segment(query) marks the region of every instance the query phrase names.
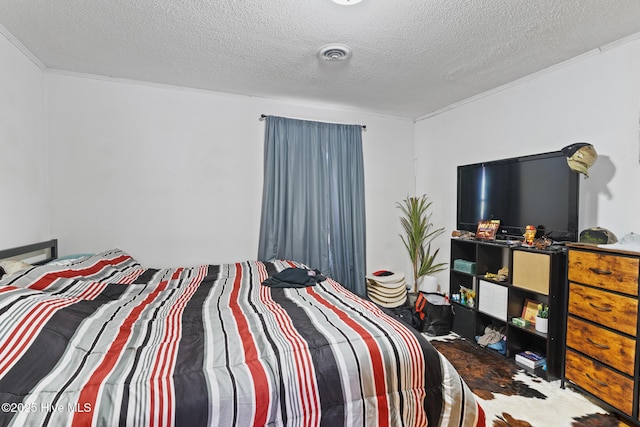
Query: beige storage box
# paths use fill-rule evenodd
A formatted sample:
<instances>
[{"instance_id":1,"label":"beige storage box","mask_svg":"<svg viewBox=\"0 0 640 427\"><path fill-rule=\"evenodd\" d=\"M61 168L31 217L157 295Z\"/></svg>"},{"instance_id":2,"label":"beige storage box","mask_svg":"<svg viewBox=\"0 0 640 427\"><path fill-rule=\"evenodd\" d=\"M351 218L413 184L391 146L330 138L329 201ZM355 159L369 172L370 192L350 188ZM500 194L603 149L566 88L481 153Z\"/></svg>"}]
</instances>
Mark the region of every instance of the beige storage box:
<instances>
[{"instance_id":1,"label":"beige storage box","mask_svg":"<svg viewBox=\"0 0 640 427\"><path fill-rule=\"evenodd\" d=\"M545 295L549 295L549 286L551 262L550 256L545 254L516 250L513 253L513 265L512 284L517 287L530 290Z\"/></svg>"}]
</instances>

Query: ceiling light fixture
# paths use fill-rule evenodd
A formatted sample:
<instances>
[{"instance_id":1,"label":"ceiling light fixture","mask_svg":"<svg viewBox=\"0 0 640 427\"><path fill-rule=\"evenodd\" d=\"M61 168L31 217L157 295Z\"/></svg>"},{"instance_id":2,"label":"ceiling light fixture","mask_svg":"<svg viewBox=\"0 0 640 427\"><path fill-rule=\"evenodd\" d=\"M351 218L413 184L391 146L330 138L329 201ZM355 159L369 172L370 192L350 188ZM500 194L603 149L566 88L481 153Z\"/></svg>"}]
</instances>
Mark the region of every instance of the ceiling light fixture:
<instances>
[{"instance_id":1,"label":"ceiling light fixture","mask_svg":"<svg viewBox=\"0 0 640 427\"><path fill-rule=\"evenodd\" d=\"M362 0L332 0L336 3L342 5L353 5L358 3Z\"/></svg>"},{"instance_id":2,"label":"ceiling light fixture","mask_svg":"<svg viewBox=\"0 0 640 427\"><path fill-rule=\"evenodd\" d=\"M350 47L346 45L342 44L329 44L320 48L318 52L318 57L327 61L335 62L339 61L343 61L347 59L351 56L352 52Z\"/></svg>"}]
</instances>

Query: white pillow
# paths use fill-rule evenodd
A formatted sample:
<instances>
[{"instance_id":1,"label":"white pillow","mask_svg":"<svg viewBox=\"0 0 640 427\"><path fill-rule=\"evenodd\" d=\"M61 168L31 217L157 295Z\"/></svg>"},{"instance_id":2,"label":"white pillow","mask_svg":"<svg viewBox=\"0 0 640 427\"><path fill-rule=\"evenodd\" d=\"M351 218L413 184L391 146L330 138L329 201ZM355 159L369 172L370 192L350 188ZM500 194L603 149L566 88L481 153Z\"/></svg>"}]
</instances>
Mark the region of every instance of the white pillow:
<instances>
[{"instance_id":1,"label":"white pillow","mask_svg":"<svg viewBox=\"0 0 640 427\"><path fill-rule=\"evenodd\" d=\"M47 265L62 266L69 266L77 262L85 259L95 254L86 254L74 254L61 257L57 258L54 260L47 263Z\"/></svg>"},{"instance_id":2,"label":"white pillow","mask_svg":"<svg viewBox=\"0 0 640 427\"><path fill-rule=\"evenodd\" d=\"M27 268L32 267L32 265L22 261L10 260L4 260L0 261L0 265L7 275L9 275Z\"/></svg>"}]
</instances>

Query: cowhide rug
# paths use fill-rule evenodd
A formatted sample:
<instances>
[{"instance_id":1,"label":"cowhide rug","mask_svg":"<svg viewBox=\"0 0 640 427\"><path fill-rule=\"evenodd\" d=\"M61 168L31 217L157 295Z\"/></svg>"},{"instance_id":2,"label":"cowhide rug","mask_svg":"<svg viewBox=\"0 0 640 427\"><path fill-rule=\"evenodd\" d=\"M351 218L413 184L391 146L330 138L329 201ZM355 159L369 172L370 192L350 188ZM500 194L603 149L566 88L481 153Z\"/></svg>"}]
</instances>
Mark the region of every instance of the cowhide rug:
<instances>
[{"instance_id":1,"label":"cowhide rug","mask_svg":"<svg viewBox=\"0 0 640 427\"><path fill-rule=\"evenodd\" d=\"M444 337L427 337L431 342L455 367L477 397L486 414L487 427L567 427L580 426L597 427L624 426L628 424L620 422L617 418L593 403L583 395L568 388L562 389L559 380L548 382L519 368L515 364L476 346L456 335L448 335Z\"/></svg>"}]
</instances>

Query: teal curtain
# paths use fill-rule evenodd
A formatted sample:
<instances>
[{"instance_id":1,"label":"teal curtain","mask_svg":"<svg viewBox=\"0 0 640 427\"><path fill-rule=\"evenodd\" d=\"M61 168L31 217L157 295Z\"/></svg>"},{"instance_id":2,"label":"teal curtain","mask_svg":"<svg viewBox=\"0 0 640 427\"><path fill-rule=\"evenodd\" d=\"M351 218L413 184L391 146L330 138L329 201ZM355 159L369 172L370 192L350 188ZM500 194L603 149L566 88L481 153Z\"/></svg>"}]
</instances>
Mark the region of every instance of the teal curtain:
<instances>
[{"instance_id":1,"label":"teal curtain","mask_svg":"<svg viewBox=\"0 0 640 427\"><path fill-rule=\"evenodd\" d=\"M345 287L362 296L366 295L364 175L362 144L362 127L358 125L335 124L266 116L264 159L264 182L258 256L258 260L287 259L302 262L339 282Z\"/></svg>"}]
</instances>

